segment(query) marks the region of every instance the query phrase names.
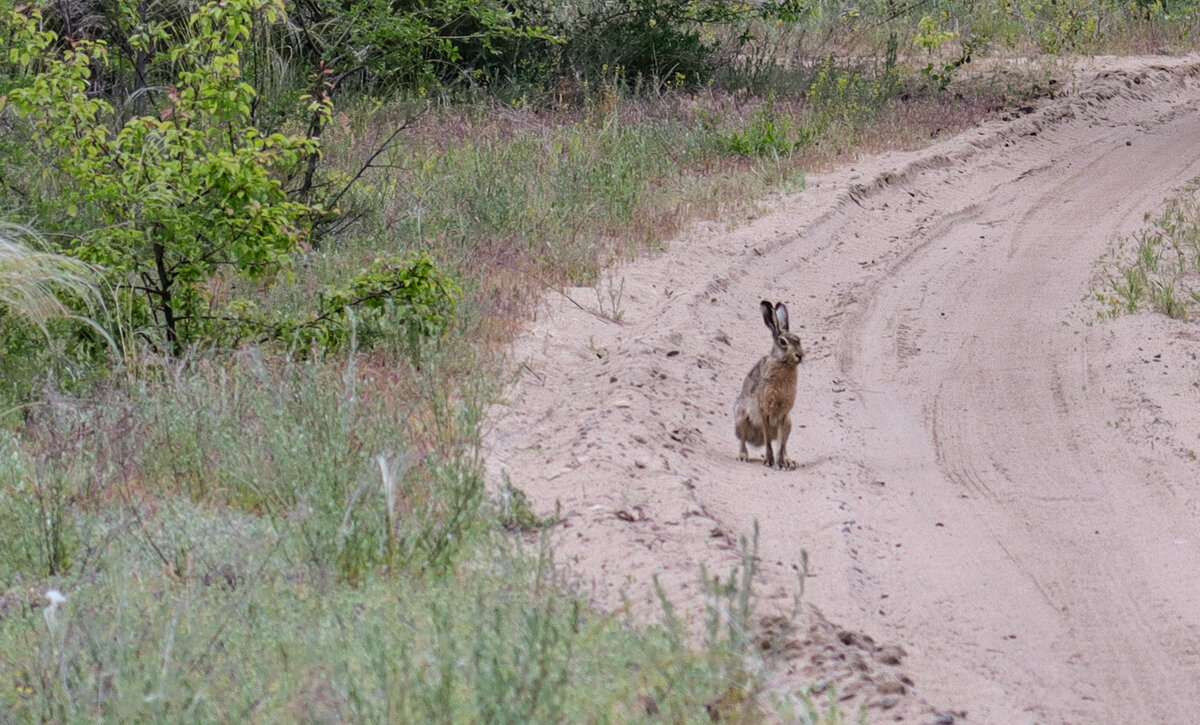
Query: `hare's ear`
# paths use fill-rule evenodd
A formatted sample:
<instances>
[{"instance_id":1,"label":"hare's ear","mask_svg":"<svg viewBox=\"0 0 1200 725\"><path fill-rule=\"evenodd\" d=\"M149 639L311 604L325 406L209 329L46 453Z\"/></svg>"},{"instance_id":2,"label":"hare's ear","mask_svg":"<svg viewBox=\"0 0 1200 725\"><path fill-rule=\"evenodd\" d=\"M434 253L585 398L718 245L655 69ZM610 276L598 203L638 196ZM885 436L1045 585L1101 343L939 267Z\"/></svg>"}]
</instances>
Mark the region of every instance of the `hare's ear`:
<instances>
[{"instance_id":1,"label":"hare's ear","mask_svg":"<svg viewBox=\"0 0 1200 725\"><path fill-rule=\"evenodd\" d=\"M789 330L789 323L788 312L785 304L781 302L775 305L774 312L777 324L776 332Z\"/></svg>"},{"instance_id":2,"label":"hare's ear","mask_svg":"<svg viewBox=\"0 0 1200 725\"><path fill-rule=\"evenodd\" d=\"M774 309L769 301L763 300L760 304L763 318L766 325L774 335L778 333L778 325Z\"/></svg>"}]
</instances>

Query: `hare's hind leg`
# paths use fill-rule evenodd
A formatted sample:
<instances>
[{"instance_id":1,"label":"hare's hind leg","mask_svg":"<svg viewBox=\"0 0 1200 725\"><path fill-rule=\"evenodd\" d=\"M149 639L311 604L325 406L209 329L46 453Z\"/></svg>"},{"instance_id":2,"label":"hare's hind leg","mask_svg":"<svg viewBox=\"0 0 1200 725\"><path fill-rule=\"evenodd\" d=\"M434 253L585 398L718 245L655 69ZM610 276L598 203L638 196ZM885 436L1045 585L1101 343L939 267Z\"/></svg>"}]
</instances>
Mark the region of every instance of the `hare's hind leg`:
<instances>
[{"instance_id":1,"label":"hare's hind leg","mask_svg":"<svg viewBox=\"0 0 1200 725\"><path fill-rule=\"evenodd\" d=\"M771 467L775 466L775 460L772 448L772 441L775 436L775 426L771 425L767 420L764 420L763 431L764 435L765 453L764 465Z\"/></svg>"},{"instance_id":2,"label":"hare's hind leg","mask_svg":"<svg viewBox=\"0 0 1200 725\"><path fill-rule=\"evenodd\" d=\"M738 458L741 462L750 460L747 444L754 445L760 445L763 434L762 428L755 426L749 415L739 410L737 416L735 427L735 432L740 442L740 448Z\"/></svg>"},{"instance_id":3,"label":"hare's hind leg","mask_svg":"<svg viewBox=\"0 0 1200 725\"><path fill-rule=\"evenodd\" d=\"M797 468L797 463L793 460L787 458L786 451L787 442L790 435L791 427L790 416L785 416L778 427L779 437L780 442L779 447L778 466L781 470L785 469L790 470Z\"/></svg>"}]
</instances>

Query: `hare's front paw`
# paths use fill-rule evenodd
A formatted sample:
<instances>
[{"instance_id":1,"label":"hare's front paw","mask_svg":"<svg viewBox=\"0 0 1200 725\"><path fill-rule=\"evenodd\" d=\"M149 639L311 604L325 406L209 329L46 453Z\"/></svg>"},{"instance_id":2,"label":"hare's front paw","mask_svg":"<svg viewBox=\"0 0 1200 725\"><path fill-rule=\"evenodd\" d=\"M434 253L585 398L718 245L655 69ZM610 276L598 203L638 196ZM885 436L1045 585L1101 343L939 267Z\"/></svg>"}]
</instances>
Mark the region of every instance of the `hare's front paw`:
<instances>
[{"instance_id":1,"label":"hare's front paw","mask_svg":"<svg viewBox=\"0 0 1200 725\"><path fill-rule=\"evenodd\" d=\"M778 468L781 470L795 470L798 466L797 462L791 459L783 458L778 459Z\"/></svg>"},{"instance_id":2,"label":"hare's front paw","mask_svg":"<svg viewBox=\"0 0 1200 725\"><path fill-rule=\"evenodd\" d=\"M744 452L738 453L738 460L743 462L747 462L752 460L748 453Z\"/></svg>"}]
</instances>

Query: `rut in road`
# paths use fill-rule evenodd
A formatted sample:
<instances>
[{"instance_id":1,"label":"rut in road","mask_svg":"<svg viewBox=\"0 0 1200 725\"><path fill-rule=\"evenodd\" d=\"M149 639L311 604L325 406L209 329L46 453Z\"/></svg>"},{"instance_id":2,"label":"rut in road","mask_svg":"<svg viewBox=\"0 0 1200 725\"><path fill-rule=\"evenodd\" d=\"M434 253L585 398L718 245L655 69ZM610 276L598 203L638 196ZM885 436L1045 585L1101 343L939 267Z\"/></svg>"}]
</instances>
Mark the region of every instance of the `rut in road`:
<instances>
[{"instance_id":1,"label":"rut in road","mask_svg":"<svg viewBox=\"0 0 1200 725\"><path fill-rule=\"evenodd\" d=\"M1100 322L1087 299L1099 256L1200 171L1200 58L1173 60L1125 60L1099 72L1080 71L1073 89L1023 117L999 120L921 151L880 156L828 174L755 221L729 232L715 224L673 244L669 253L622 269L628 298L620 326L552 299L513 352L530 370L497 415L488 439L492 476L504 471L543 508L560 501L568 516L556 539L560 557L593 586L598 603L613 604L620 589L646 601L650 574L658 574L683 602L696 604L695 565L723 566L731 560L730 538L759 522L766 608L786 602L797 552L807 548L815 565L807 596L831 621L908 650L904 666L916 687L895 688L886 664L845 662L878 649L851 636L860 653L811 635L794 672L801 678L831 670L842 691L862 691L854 702L878 705L877 693L904 689L911 697L898 709L870 709L881 721L900 711L918 718L933 705L955 708L975 722L1191 722L1200 706L1200 518L1196 503L1200 442L1200 334L1195 326L1149 317ZM756 306L761 298L786 300L806 349L789 450L801 470L785 474L737 462L729 406L743 375L768 346ZM1137 348L1157 344L1158 358ZM567 292L578 302L592 291Z\"/></svg>"}]
</instances>

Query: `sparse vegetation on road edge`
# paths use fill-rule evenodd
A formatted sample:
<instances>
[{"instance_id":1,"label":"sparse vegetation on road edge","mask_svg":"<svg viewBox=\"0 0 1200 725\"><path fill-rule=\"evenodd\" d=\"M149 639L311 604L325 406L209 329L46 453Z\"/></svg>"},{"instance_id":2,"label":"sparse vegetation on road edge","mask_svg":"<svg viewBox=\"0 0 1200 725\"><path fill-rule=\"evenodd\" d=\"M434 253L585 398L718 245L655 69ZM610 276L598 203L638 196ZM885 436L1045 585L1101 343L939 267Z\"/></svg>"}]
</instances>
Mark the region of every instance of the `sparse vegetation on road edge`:
<instances>
[{"instance_id":1,"label":"sparse vegetation on road edge","mask_svg":"<svg viewBox=\"0 0 1200 725\"><path fill-rule=\"evenodd\" d=\"M1096 292L1096 299L1102 306L1101 315L1114 316L1148 310L1179 319L1192 319L1200 310L1200 182L1193 181L1181 194L1166 201L1161 213L1146 216L1147 225L1130 236L1120 238L1106 257L1101 260L1101 289Z\"/></svg>"}]
</instances>

